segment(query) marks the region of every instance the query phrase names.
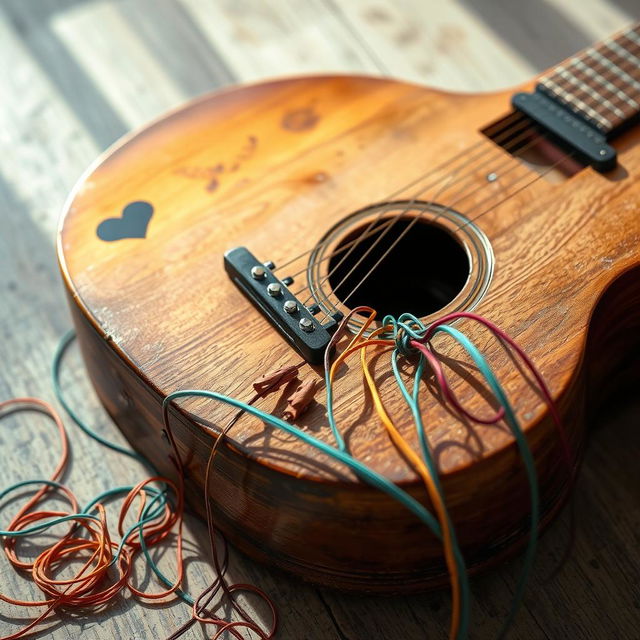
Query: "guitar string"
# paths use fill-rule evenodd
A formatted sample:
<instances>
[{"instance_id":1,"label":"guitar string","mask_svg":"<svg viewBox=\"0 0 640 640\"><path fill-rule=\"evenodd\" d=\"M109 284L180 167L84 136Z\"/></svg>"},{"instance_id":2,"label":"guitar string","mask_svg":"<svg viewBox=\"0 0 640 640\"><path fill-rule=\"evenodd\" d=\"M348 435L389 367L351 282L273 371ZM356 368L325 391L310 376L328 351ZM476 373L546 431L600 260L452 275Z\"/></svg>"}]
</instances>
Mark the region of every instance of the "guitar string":
<instances>
[{"instance_id":1,"label":"guitar string","mask_svg":"<svg viewBox=\"0 0 640 640\"><path fill-rule=\"evenodd\" d=\"M356 262L351 268L340 283L341 284L352 272L373 250L377 245L387 234L394 226L397 221L407 212L411 210L416 201L416 197L413 197L405 208L398 214L394 216L391 222L377 237L371 245ZM445 190L451 186L451 184L455 184L454 180L456 173L455 171L447 176L447 180L443 181L440 187L433 197L434 199L428 204L433 204ZM308 286L311 292L309 296L301 303L306 307L313 297L313 291L309 285ZM336 264L321 282L328 280L330 276L338 267ZM341 264L348 256L351 251L342 257ZM358 246L358 242L352 249L353 250ZM293 295L298 295L305 289Z\"/></svg>"},{"instance_id":2,"label":"guitar string","mask_svg":"<svg viewBox=\"0 0 640 640\"><path fill-rule=\"evenodd\" d=\"M409 226L407 226L403 232L396 240L386 251L383 257L387 255L401 239L419 219L423 216L424 211L417 216L415 216ZM469 223L485 214L495 206L501 204L523 189L522 188L511 194L509 194L504 198L494 205L490 206L488 209L484 210L475 218L470 219ZM514 180L504 187L505 190L508 190L523 180L530 176L530 173L525 173ZM476 210L484 203L494 197L494 194L488 194L490 195L482 200L468 211L471 212ZM551 165L542 175L545 175L568 157L570 156L568 154L561 157L559 161ZM434 218L434 222L447 212L452 210L452 205L448 205L450 206L444 209ZM520 165L515 165L503 173L503 176L520 167ZM346 278L343 279L329 294L334 294L338 287L338 286L342 285ZM454 202L454 204L466 198L470 194L465 194ZM482 185L471 192L476 193L488 185ZM326 297L326 302L332 306L337 311L337 307ZM330 317L322 307L321 308L326 319ZM345 298L342 301L338 300L338 304L345 304ZM532 180L524 186L527 186L535 181L535 177L534 180ZM370 254L370 252L366 252L363 258ZM359 287L363 282L359 282L356 287ZM313 294L306 300L308 301L314 295ZM401 215L405 214L407 210L404 210ZM353 291L349 293L349 297L352 295ZM534 141L534 142L539 140L542 136ZM365 278L371 274L367 274ZM362 263L362 260L358 261ZM376 263L375 267L379 263ZM457 231L458 229L453 230Z\"/></svg>"},{"instance_id":3,"label":"guitar string","mask_svg":"<svg viewBox=\"0 0 640 640\"><path fill-rule=\"evenodd\" d=\"M334 290L342 286L351 274L371 253L375 247L397 221L405 216L412 208L412 204L417 199L417 195L401 211L387 222L379 226L371 235L383 230L376 240L356 262L335 288ZM448 211L455 205L472 195L486 186L484 184L479 187L470 191L459 190L453 195L459 195L449 206ZM339 265L335 265L320 281L316 286L317 289L323 285L337 269ZM307 287L311 292L310 294L302 304L307 305L314 296L314 292L309 283L307 286L299 290L296 295L303 292ZM427 204L434 204L442 191L449 185L445 184ZM504 176L520 166L515 164L513 167L502 174ZM510 162L512 158L507 158L505 162L496 167L501 168ZM528 144L518 150L521 152L529 148L532 144ZM423 209L417 217L419 220L425 214ZM320 302L321 309L325 317L329 317L323 308ZM496 153L496 159L502 157ZM462 177L458 182L463 181ZM319 262L314 262L314 266ZM331 305L336 310L335 305Z\"/></svg>"},{"instance_id":4,"label":"guitar string","mask_svg":"<svg viewBox=\"0 0 640 640\"><path fill-rule=\"evenodd\" d=\"M372 245L343 278L333 290L332 294L347 280L350 275L363 261L372 250L380 239L380 236ZM394 244L389 248L381 258L379 262L383 260L393 248L406 234L415 223L423 216L424 212L422 212L417 216L413 220L396 240ZM325 276L322 279L315 287L319 287L327 281L332 274L344 260L344 257L338 265L337 265ZM389 226L393 226L396 221L410 211L410 206L399 213L392 221ZM450 206L434 218L434 222L440 217L450 211L452 205L448 205ZM303 303L305 306L314 297L312 292ZM346 298L342 300L342 304L345 304L348 298L352 296L354 292L350 292ZM472 221L471 219L462 226L455 229L454 232L460 230ZM321 307L325 317L330 319L330 315ZM561 158L561 161L569 157L573 157L574 154L568 154L565 158ZM299 291L302 292L307 288L312 289L309 285ZM363 283L361 282L356 285L357 289ZM549 169L551 169L561 162L558 162ZM336 311L338 309L331 303L331 304ZM328 259L332 257L333 254L325 258ZM384 234L390 229L385 229ZM378 263L372 268L375 269ZM365 276L364 282L368 276ZM429 203L433 205L433 202ZM385 212L381 212L381 215ZM298 296L298 293L294 294ZM413 199L411 204L413 203ZM315 262L313 266L315 266Z\"/></svg>"},{"instance_id":5,"label":"guitar string","mask_svg":"<svg viewBox=\"0 0 640 640\"><path fill-rule=\"evenodd\" d=\"M375 242L360 258L348 273L333 290L333 294L342 285L357 266L362 263L375 247ZM451 211L453 206L467 197L472 194L464 194L457 199L434 218L434 221L438 219L443 215ZM530 143L519 149L518 152L521 153L538 142L542 139L546 139L546 134L537 133L537 137ZM406 207L398 214L391 219L390 225L394 224L397 220L406 215L411 209L411 207ZM407 227L401 237L396 239L399 240L405 235L415 223L422 218L425 212L421 211L419 215L414 217L409 227ZM310 285L300 290L301 292L308 287L312 294L307 297L303 304L306 305L314 296L314 292ZM525 174L505 187L507 189L523 179L530 174ZM331 319L330 315L318 300L321 310L325 318ZM325 297L324 301L332 306L335 312L338 310L336 306L326 297ZM520 167L520 165L514 165L513 167L502 174L503 176ZM320 287L330 276L332 274L327 274L316 287ZM471 193L475 193L489 184L488 182L473 190ZM484 199L469 211L475 211L481 203L486 201L488 199ZM506 162L499 166L504 166L504 164L508 164L512 157L507 157ZM557 163L549 168L552 169L560 163ZM387 253L391 250L396 243L390 247ZM433 201L427 204L432 204L435 202ZM531 130L535 132L535 127ZM461 189L457 193L461 193Z\"/></svg>"},{"instance_id":6,"label":"guitar string","mask_svg":"<svg viewBox=\"0 0 640 640\"><path fill-rule=\"evenodd\" d=\"M392 218L381 225L375 226L384 215L385 211L381 210L372 220L361 234L355 239L339 247L329 255L313 263L315 266L344 252L347 248L352 247L333 269L337 269L352 252L360 242L369 237L378 233L394 222ZM419 197L448 176L444 176L429 184L424 186L407 201L402 204L410 208L416 203ZM467 167L478 159L486 161L486 157L497 150L493 144L487 149L483 150L480 154L472 155L456 172ZM525 125L529 128L517 136L515 141L524 139L531 131L531 122L524 117L519 124ZM318 243L314 248L304 253L301 257L328 245L332 241L328 239ZM520 127L513 127L504 138L498 136L491 141L499 145L502 141L514 133ZM386 202L393 201L409 187L403 187L386 198ZM290 275L293 278L307 271L308 266ZM471 148L489 141L482 140ZM496 159L503 156L497 151L495 155ZM418 181L414 181L409 186L414 186ZM298 291L292 295L298 295Z\"/></svg>"},{"instance_id":7,"label":"guitar string","mask_svg":"<svg viewBox=\"0 0 640 640\"><path fill-rule=\"evenodd\" d=\"M389 195L386 199L392 199L410 187L441 169L448 164L455 161L459 156L472 150L484 141L480 141L471 147L457 154L454 157L401 188ZM307 255L323 244L319 244L287 261L273 270L274 271L279 270L289 265ZM632 93L622 91L624 85L615 83L620 81L617 77L612 77L613 82L610 82L611 86L630 98L637 97L640 99L640 92ZM610 69L606 68L601 72L596 72L602 77L609 80L608 75L615 76L615 73ZM522 114L515 112L507 117L519 116L522 123L523 118ZM304 270L293 275L298 275L304 272ZM562 66L562 64L555 67L554 70ZM624 70L624 67L617 65L618 66ZM597 63L596 66L601 65L601 63ZM629 62L625 60L624 64ZM581 54L585 55L585 51ZM575 56L572 60L576 60ZM493 141L497 141L496 137ZM530 122L525 118L524 120ZM506 125L505 121L503 124Z\"/></svg>"},{"instance_id":8,"label":"guitar string","mask_svg":"<svg viewBox=\"0 0 640 640\"><path fill-rule=\"evenodd\" d=\"M346 253L333 268L336 269L343 263L362 241L385 230L393 222L392 218L382 224L375 226L382 219L386 211L383 209L377 213L364 230L360 233L356 239L343 244L329 255L319 260L313 261L313 267L340 254ZM427 191L438 183L437 181L430 184L409 199L400 204L410 207L417 203L418 196ZM320 242L305 254L315 252L331 243L331 238ZM289 276L294 278L304 273L308 270L309 266L306 266ZM392 202L406 189L401 189L394 193L392 198L387 198L385 202ZM454 174L459 172L463 168L475 160L479 156L474 156L461 167L455 170ZM442 183L445 179L453 177L451 172L438 181ZM293 295L299 295L306 287L294 293ZM486 151L481 154L481 157L486 156ZM451 185L445 184L445 187Z\"/></svg>"},{"instance_id":9,"label":"guitar string","mask_svg":"<svg viewBox=\"0 0 640 640\"><path fill-rule=\"evenodd\" d=\"M333 292L340 288L353 272L372 252L375 247L382 238L399 220L412 210L412 204L416 201L418 196L415 196L410 203L391 219L383 233L375 240L365 253L361 256L337 285L333 288ZM453 207L491 184L489 181L467 192L463 187L453 194L454 199L441 214L442 215L453 210ZM505 159L501 163L494 167L494 172L499 171L505 166L510 165L514 155L504 157L502 154L496 154L496 159ZM544 136L540 135L518 149L518 153L522 153L540 141ZM336 264L318 283L316 287L322 286L338 268ZM442 192L448 185L440 189L427 204L427 206L434 205ZM513 164L513 166L505 171L500 175L504 176L519 168L520 164ZM422 209L411 224L411 226L424 217L425 209ZM313 291L302 304L306 305L313 297ZM467 177L467 182L475 180L472 172ZM477 206L468 211L476 210ZM532 133L527 130L526 135ZM458 182L463 181L462 177ZM517 147L517 143L513 148Z\"/></svg>"},{"instance_id":10,"label":"guitar string","mask_svg":"<svg viewBox=\"0 0 640 640\"><path fill-rule=\"evenodd\" d=\"M475 217L468 220L453 231L455 232L476 221L536 182L546 175L557 166L568 159L574 156L575 152L565 154L542 173L537 174L528 182L495 204L490 206ZM395 240L394 242L341 302L344 306L350 297L352 297L355 292L371 275L380 264L400 241L417 221L417 216L414 219ZM434 222L445 213L441 211L433 220ZM510 186L521 180L519 177L516 181L512 182Z\"/></svg>"},{"instance_id":11,"label":"guitar string","mask_svg":"<svg viewBox=\"0 0 640 640\"><path fill-rule=\"evenodd\" d=\"M479 147L487 144L491 140L482 138L472 145L463 149L454 155L435 167L430 169L404 185L385 196L382 200L387 201L392 200L424 180L442 171L470 153ZM519 112L514 112L508 116L503 120L513 120L514 115L516 122L505 122L504 126L515 124L512 129L500 133L511 134L523 123L531 125L531 121ZM273 271L279 271L313 252L315 250L324 244L321 242L308 249L274 268ZM495 145L490 145L485 152L487 155L495 150ZM350 212L346 210L344 213L335 215L343 217ZM427 187L428 188L434 187L437 181ZM499 144L497 135L495 141ZM439 176L436 180L443 179Z\"/></svg>"},{"instance_id":12,"label":"guitar string","mask_svg":"<svg viewBox=\"0 0 640 640\"><path fill-rule=\"evenodd\" d=\"M346 296L339 303L345 306L348 299L352 297L355 292L371 275L379 265L416 223L422 214L413 218L410 223L395 240L365 275ZM490 211L496 206L498 206L514 195L535 182L561 163L565 161L569 158L574 158L576 151L563 155L543 173L539 174L531 181L506 198L501 201L496 205L487 209L477 216L468 220L462 225L453 230L454 233L465 227ZM433 221L434 222L451 209L448 208L437 214ZM331 291L335 295L336 290L342 283L344 279Z\"/></svg>"}]
</instances>

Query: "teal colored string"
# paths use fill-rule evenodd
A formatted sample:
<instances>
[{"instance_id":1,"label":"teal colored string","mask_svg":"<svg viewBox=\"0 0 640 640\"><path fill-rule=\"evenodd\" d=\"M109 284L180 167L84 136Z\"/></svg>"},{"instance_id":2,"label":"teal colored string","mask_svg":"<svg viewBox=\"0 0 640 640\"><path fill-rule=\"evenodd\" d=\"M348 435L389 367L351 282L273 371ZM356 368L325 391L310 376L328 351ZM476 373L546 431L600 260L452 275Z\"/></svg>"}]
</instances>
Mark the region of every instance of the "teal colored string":
<instances>
[{"instance_id":1,"label":"teal colored string","mask_svg":"<svg viewBox=\"0 0 640 640\"><path fill-rule=\"evenodd\" d=\"M470 613L470 589L466 565L448 512L437 468L427 441L422 414L419 404L420 381L424 373L425 359L423 355L419 353L419 359L415 370L412 393L410 394L402 378L398 365L398 360L401 354L409 352L407 338L419 338L426 329L425 325L417 318L411 314L403 314L397 319L390 315L383 317L383 326L392 326L391 337L396 340L397 346L392 354L391 363L396 382L412 414L416 428L422 456L445 508L445 515L451 535L452 548L460 581L460 625L457 636L459 640L467 638L469 629ZM401 343L399 329L403 329L405 333Z\"/></svg>"},{"instance_id":2,"label":"teal colored string","mask_svg":"<svg viewBox=\"0 0 640 640\"><path fill-rule=\"evenodd\" d=\"M66 400L62 392L60 380L60 370L62 361L65 354L70 345L75 339L76 335L74 330L70 330L63 337L59 343L54 356L51 373L54 392L58 400L75 424L88 436L104 446L119 453L132 458L147 466L151 466L148 460L136 452L109 441L88 427Z\"/></svg>"},{"instance_id":3,"label":"teal colored string","mask_svg":"<svg viewBox=\"0 0 640 640\"><path fill-rule=\"evenodd\" d=\"M498 637L504 638L514 619L523 598L527 582L534 562L537 544L539 517L539 493L536 468L530 448L511 405L507 397L489 365L475 345L462 332L448 325L439 325L434 332L443 332L450 335L465 349L476 365L498 401L505 411L505 420L510 428L515 439L526 470L530 491L531 523L531 530L525 554L523 567L517 585L511 608Z\"/></svg>"},{"instance_id":4,"label":"teal colored string","mask_svg":"<svg viewBox=\"0 0 640 640\"><path fill-rule=\"evenodd\" d=\"M27 528L14 531L4 530L0 530L0 537L25 537L39 533L48 529L58 524L74 520L89 519L97 522L100 518L84 513L78 513L53 518L47 521ZM64 489L62 484L52 480L38 479L18 482L4 489L0 494L0 501L13 492L25 487L34 486L47 486L51 488Z\"/></svg>"},{"instance_id":5,"label":"teal colored string","mask_svg":"<svg viewBox=\"0 0 640 640\"><path fill-rule=\"evenodd\" d=\"M468 576L465 563L460 549L455 531L449 516L437 469L430 450L427 440L419 403L419 384L423 374L425 361L424 356L420 355L414 376L413 393L409 394L398 367L397 361L401 353L396 348L392 355L391 363L395 378L405 400L411 411L416 427L423 458L435 485L436 489L440 495L442 504L445 505L445 515L451 535L452 548L460 581L460 624L457 635L458 640L464 640L468 636L470 613L470 590Z\"/></svg>"},{"instance_id":6,"label":"teal colored string","mask_svg":"<svg viewBox=\"0 0 640 640\"><path fill-rule=\"evenodd\" d=\"M327 416L330 428L334 438L338 446L338 450L342 452L346 452L346 444L342 435L337 426L334 414L333 399L333 393L330 375L330 368L325 366L325 378L326 398Z\"/></svg>"},{"instance_id":7,"label":"teal colored string","mask_svg":"<svg viewBox=\"0 0 640 640\"><path fill-rule=\"evenodd\" d=\"M312 436L298 428L284 421L253 406L233 398L209 390L183 390L171 393L163 400L163 411L167 411L169 403L178 398L193 397L202 397L216 400L242 410L268 424L295 437L329 456L333 459L344 464L370 485L383 491L399 502L415 515L440 539L442 534L439 523L430 512L410 495L383 476L374 471L347 453Z\"/></svg>"}]
</instances>

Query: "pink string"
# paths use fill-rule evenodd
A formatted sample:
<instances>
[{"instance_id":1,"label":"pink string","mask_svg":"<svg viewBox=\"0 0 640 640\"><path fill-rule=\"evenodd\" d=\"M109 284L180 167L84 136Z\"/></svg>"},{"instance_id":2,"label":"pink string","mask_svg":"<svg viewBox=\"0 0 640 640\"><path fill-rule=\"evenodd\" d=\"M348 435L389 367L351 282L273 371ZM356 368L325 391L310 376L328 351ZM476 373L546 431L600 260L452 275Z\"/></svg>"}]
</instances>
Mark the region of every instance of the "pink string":
<instances>
[{"instance_id":1,"label":"pink string","mask_svg":"<svg viewBox=\"0 0 640 640\"><path fill-rule=\"evenodd\" d=\"M575 477L574 457L571 450L566 432L562 424L558 409L544 380L534 364L520 346L505 332L496 325L482 316L469 312L453 312L440 318L430 325L420 341L425 342L432 338L437 327L457 319L464 318L476 321L487 328L501 341L509 345L517 354L535 379L547 406L558 434L565 460L570 471L570 481L572 485Z\"/></svg>"},{"instance_id":2,"label":"pink string","mask_svg":"<svg viewBox=\"0 0 640 640\"><path fill-rule=\"evenodd\" d=\"M503 406L491 417L485 418L474 415L463 406L452 391L449 385L440 363L436 356L423 343L413 340L409 343L424 355L432 369L436 378L438 385L442 391L444 396L455 409L470 420L482 424L495 424L503 418L505 412Z\"/></svg>"}]
</instances>

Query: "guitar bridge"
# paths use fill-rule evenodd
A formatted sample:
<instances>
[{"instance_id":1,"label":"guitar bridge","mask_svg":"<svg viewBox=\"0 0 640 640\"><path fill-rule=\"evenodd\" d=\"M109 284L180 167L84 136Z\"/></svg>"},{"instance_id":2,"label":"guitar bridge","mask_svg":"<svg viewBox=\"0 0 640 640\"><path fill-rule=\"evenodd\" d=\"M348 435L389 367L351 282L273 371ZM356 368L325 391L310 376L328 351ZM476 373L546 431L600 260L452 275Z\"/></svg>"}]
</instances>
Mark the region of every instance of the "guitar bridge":
<instances>
[{"instance_id":1,"label":"guitar bridge","mask_svg":"<svg viewBox=\"0 0 640 640\"><path fill-rule=\"evenodd\" d=\"M262 263L243 246L226 252L224 256L224 264L226 272L234 283L240 290L298 352L309 364L322 364L324 353L334 332L343 316L339 313L332 314L328 322L321 324L314 316L311 310L302 304L289 290L284 281L279 280L273 273L273 265L269 263Z\"/></svg>"}]
</instances>

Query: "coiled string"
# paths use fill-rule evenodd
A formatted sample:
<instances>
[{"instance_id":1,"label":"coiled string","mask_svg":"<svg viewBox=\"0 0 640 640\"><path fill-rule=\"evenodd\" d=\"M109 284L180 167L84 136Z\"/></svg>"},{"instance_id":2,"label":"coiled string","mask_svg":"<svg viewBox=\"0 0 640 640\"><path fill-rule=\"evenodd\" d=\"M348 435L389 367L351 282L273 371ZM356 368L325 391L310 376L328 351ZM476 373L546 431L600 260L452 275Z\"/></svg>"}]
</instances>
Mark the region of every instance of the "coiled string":
<instances>
[{"instance_id":1,"label":"coiled string","mask_svg":"<svg viewBox=\"0 0 640 640\"><path fill-rule=\"evenodd\" d=\"M224 576L229 562L224 538L222 560L218 554L209 489L214 454L242 413L249 414L315 448L354 472L363 481L388 494L415 515L443 544L446 563L451 577L453 610L449 637L453 640L467 638L470 626L470 591L465 563L446 504L446 499L426 433L419 388L427 364L442 400L455 413L481 425L505 421L513 434L529 480L531 515L525 562L500 637L505 635L517 611L535 555L539 515L539 495L534 461L514 410L484 356L463 332L449 323L459 320L473 321L486 327L529 370L558 430L563 455L573 482L575 461L557 411L544 380L521 348L494 324L475 314L460 312L447 315L427 326L410 314L384 318L381 328L364 337L375 317L374 309L358 306L342 321L325 354L328 425L337 445L331 445L282 419L261 410L253 404L282 385L278 379L245 402L210 390L178 390L163 400L163 422L172 448L177 480L161 477L141 455L111 442L91 430L64 398L60 383L60 365L74 335L65 335L54 357L53 378L55 393L75 423L94 440L118 452L146 463L152 474L133 486L117 487L95 497L82 510L74 493L60 482L69 460L69 440L61 419L50 405L36 398L18 398L0 403L0 418L8 411L40 410L51 418L59 433L61 456L49 479L20 481L0 492L1 500L27 488L37 489L0 532L6 556L16 569L30 573L34 582L44 595L42 600L26 601L0 593L0 600L19 606L45 608L39 615L23 627L1 639L15 640L43 622L57 607L96 607L108 604L125 589L141 599L158 600L175 594L191 606L191 619L168 637L179 638L195 621L214 626L216 640L226 632L241 640L243 628L266 640L274 636L277 625L276 607L264 592L251 584L228 584ZM201 396L233 407L238 411L217 436L207 463L205 497L215 575L212 584L195 599L183 591L182 526L184 506L183 466L171 428L168 409L176 400ZM394 483L349 454L334 411L332 385L337 370L350 355L359 351L360 363L380 421L399 451L407 458L425 485L436 515ZM492 416L478 416L466 409L454 394L430 340L438 332L454 340L467 352L491 391L499 409ZM414 421L421 453L415 452L386 412L366 357L372 347L391 350L390 368ZM31 562L20 558L15 545L20 538L37 535L68 522L69 528ZM175 532L176 576L172 581L159 570L148 550ZM265 630L234 598L238 593L251 593L263 600L272 611L272 621ZM141 589L132 580L133 565L140 554L165 588L151 593ZM363 326L334 360L330 355L356 312L366 317ZM220 619L210 608L219 596L230 602L239 620ZM107 524L105 504L121 499L116 541ZM68 503L67 510L38 508L43 500L56 494ZM411 391L403 380L399 363L410 364L416 360ZM81 566L70 578L61 578L62 573L80 560ZM123 523L133 517L134 521L127 529Z\"/></svg>"},{"instance_id":2,"label":"coiled string","mask_svg":"<svg viewBox=\"0 0 640 640\"><path fill-rule=\"evenodd\" d=\"M0 499L4 499L27 487L38 487L36 492L0 532L6 556L15 568L30 573L34 582L46 596L44 600L29 601L15 598L0 593L0 599L10 604L27 607L44 606L46 610L21 629L2 638L11 640L22 636L42 621L57 607L95 607L109 603L125 586L140 597L153 599L166 596L177 590L182 574L181 539L178 533L178 578L171 588L160 594L144 593L132 583L131 574L135 558L142 545L151 546L166 538L182 516L182 502L172 505L168 497L169 492L179 499L179 490L170 480L154 476L132 487L119 487L103 493L81 510L73 492L59 482L68 464L69 440L61 420L51 405L37 398L17 398L0 403L0 413L4 416L10 411L37 410L49 416L58 428L62 452L59 461L50 478L18 482L0 492ZM71 525L68 531L31 561L21 560L16 549L17 539L40 534L64 522ZM112 540L107 524L104 503L118 496L124 496L118 524L119 542ZM68 511L45 509L35 510L42 501L54 493L63 497L69 504ZM123 523L136 500L140 500L136 523L124 531ZM64 579L56 577L79 561L84 564L72 577ZM110 575L112 567L118 573L114 581ZM138 534L142 543L135 541Z\"/></svg>"}]
</instances>

